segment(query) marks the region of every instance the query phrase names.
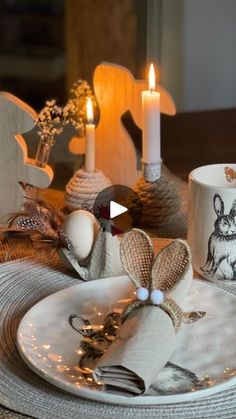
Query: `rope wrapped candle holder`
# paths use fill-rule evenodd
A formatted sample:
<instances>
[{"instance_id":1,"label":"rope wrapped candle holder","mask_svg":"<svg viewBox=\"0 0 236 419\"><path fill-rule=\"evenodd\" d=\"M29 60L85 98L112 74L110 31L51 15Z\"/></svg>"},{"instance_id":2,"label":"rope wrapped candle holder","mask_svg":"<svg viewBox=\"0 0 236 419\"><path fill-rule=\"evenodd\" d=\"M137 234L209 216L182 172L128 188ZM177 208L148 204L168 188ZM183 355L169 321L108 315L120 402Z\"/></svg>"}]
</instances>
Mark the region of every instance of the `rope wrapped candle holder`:
<instances>
[{"instance_id":1,"label":"rope wrapped candle holder","mask_svg":"<svg viewBox=\"0 0 236 419\"><path fill-rule=\"evenodd\" d=\"M186 237L187 227L186 206L187 208L187 184L173 174L160 162L159 164L151 163L143 163L143 176L139 178L134 188L134 189L140 201L137 203L134 198L130 204L130 211L134 214L138 212L139 206L141 200L142 206L142 215L139 221L139 226L143 228L151 234L157 235L163 237L168 237L172 238L181 237Z\"/></svg>"},{"instance_id":2,"label":"rope wrapped candle holder","mask_svg":"<svg viewBox=\"0 0 236 419\"><path fill-rule=\"evenodd\" d=\"M85 166L84 168L78 170L66 186L65 197L65 206L71 211L78 209L86 209L92 211L94 203L97 196L101 191L111 185L111 183L108 178L104 175L102 171L95 168L95 126L93 118L93 110L91 98L88 98L86 108L87 113L86 134L86 143Z\"/></svg>"},{"instance_id":3,"label":"rope wrapped candle holder","mask_svg":"<svg viewBox=\"0 0 236 419\"><path fill-rule=\"evenodd\" d=\"M65 204L67 208L71 211L78 209L83 209L92 210L96 198L99 193L106 188L111 185L111 183L108 178L104 175L102 171L96 169L92 172L88 172L83 168L77 171L70 180L66 186L65 195Z\"/></svg>"},{"instance_id":4,"label":"rope wrapped candle holder","mask_svg":"<svg viewBox=\"0 0 236 419\"><path fill-rule=\"evenodd\" d=\"M156 235L164 237L171 237L173 238L186 236L186 216L182 213L179 183L170 173L162 172L161 146L160 133L161 94L162 90L156 91L155 71L152 63L149 70L149 90L142 91L142 149L143 175L138 181L135 186L135 191L138 197L141 201L143 210L141 219L139 221L139 226L147 230ZM133 202L133 208L134 214L137 210L138 202Z\"/></svg>"}]
</instances>

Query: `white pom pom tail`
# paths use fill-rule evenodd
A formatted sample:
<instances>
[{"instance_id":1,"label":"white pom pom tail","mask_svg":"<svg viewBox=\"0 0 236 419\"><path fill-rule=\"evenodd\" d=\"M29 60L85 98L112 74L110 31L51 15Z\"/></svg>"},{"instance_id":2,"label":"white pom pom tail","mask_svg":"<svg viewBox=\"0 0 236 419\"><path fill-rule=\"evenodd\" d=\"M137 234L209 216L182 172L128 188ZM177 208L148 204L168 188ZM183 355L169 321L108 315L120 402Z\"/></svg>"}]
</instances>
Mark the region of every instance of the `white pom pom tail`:
<instances>
[{"instance_id":1,"label":"white pom pom tail","mask_svg":"<svg viewBox=\"0 0 236 419\"><path fill-rule=\"evenodd\" d=\"M157 289L156 289L151 292L150 299L152 303L157 305L162 303L164 299L164 295L162 291Z\"/></svg>"},{"instance_id":2,"label":"white pom pom tail","mask_svg":"<svg viewBox=\"0 0 236 419\"><path fill-rule=\"evenodd\" d=\"M141 301L146 301L148 299L149 295L149 290L147 288L141 287L136 290L137 299Z\"/></svg>"}]
</instances>

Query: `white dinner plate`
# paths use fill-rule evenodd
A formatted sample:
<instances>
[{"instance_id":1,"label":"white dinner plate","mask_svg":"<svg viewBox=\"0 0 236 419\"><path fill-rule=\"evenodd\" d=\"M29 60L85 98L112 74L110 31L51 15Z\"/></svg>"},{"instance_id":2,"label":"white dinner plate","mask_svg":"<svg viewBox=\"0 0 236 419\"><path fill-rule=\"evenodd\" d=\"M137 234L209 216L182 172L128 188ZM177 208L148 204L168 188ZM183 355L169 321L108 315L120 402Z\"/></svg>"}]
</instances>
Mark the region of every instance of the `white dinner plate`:
<instances>
[{"instance_id":1,"label":"white dinner plate","mask_svg":"<svg viewBox=\"0 0 236 419\"><path fill-rule=\"evenodd\" d=\"M90 377L83 375L78 365L81 354L80 342L83 338L80 333L73 329L69 321L71 315L78 315L88 320L93 324L101 324L104 317L113 310L120 311L128 299L133 294L134 289L127 275L93 281L73 286L53 294L39 302L26 313L19 326L17 336L17 344L22 357L29 366L39 375L51 383L60 388L76 395L104 402L121 404L148 405L188 401L213 394L226 389L236 384L236 297L229 293L205 282L193 281L185 303L185 310L200 310L208 312L204 318L194 323L184 325L178 335L176 350L171 360L175 364L194 373L201 382L201 387L178 390L161 394L144 395L133 397L109 392L101 386L95 384Z\"/></svg>"}]
</instances>

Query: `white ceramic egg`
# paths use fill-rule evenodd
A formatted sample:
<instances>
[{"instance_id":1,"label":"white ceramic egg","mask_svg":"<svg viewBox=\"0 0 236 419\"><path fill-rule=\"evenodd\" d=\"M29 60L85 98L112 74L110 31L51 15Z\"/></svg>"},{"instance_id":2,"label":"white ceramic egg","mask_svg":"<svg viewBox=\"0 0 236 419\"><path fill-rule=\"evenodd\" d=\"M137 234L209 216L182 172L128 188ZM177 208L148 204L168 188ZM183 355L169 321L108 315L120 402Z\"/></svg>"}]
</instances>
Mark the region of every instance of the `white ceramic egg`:
<instances>
[{"instance_id":1,"label":"white ceramic egg","mask_svg":"<svg viewBox=\"0 0 236 419\"><path fill-rule=\"evenodd\" d=\"M65 234L70 242L72 249L73 254L78 261L82 261L88 257L92 249L94 243L98 235L100 226L93 214L87 211L83 210L75 210L67 217L65 221L63 226L63 230Z\"/></svg>"}]
</instances>

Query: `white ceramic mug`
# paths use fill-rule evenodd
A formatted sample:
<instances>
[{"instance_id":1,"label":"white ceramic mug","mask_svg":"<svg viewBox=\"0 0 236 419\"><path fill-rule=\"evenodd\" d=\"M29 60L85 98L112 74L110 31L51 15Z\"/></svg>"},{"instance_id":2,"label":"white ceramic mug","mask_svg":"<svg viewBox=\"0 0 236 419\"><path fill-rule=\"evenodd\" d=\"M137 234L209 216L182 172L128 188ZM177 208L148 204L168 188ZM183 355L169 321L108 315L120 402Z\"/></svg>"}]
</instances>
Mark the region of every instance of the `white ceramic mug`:
<instances>
[{"instance_id":1,"label":"white ceramic mug","mask_svg":"<svg viewBox=\"0 0 236 419\"><path fill-rule=\"evenodd\" d=\"M236 281L236 164L216 164L200 167L193 170L189 176L189 201L188 224L188 239L192 252L192 261L194 269L205 278L214 280L219 279Z\"/></svg>"}]
</instances>

